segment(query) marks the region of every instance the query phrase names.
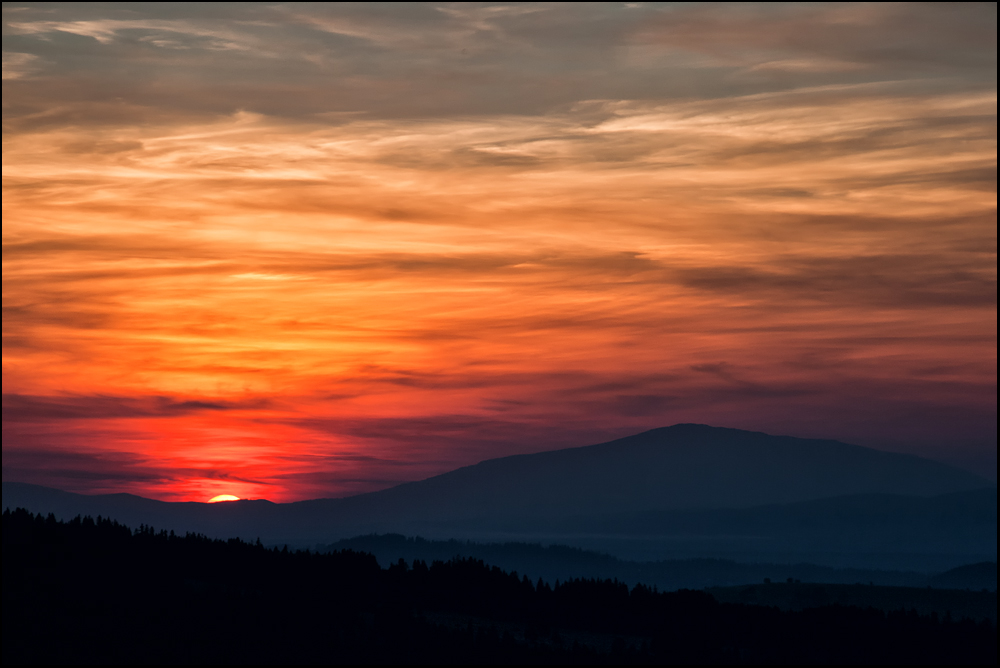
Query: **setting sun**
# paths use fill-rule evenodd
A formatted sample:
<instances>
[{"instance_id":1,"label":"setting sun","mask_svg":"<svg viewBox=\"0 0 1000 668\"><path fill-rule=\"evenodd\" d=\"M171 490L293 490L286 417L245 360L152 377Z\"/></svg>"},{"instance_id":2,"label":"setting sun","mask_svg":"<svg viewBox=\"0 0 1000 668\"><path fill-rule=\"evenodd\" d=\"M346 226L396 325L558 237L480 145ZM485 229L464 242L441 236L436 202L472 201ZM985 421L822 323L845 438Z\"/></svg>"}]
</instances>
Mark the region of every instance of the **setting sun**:
<instances>
[{"instance_id":1,"label":"setting sun","mask_svg":"<svg viewBox=\"0 0 1000 668\"><path fill-rule=\"evenodd\" d=\"M237 501L241 499L235 495L227 494L222 494L214 497L209 500L208 503L226 502L231 501Z\"/></svg>"},{"instance_id":2,"label":"setting sun","mask_svg":"<svg viewBox=\"0 0 1000 668\"><path fill-rule=\"evenodd\" d=\"M88 494L129 492L165 501L201 501L219 486L277 503L369 493L498 457L586 445L678 423L695 423L821 438L928 456L996 475L996 127L995 20L991 4L777 5L654 4L509 5L227 4L5 4L3 92L3 479Z\"/></svg>"}]
</instances>

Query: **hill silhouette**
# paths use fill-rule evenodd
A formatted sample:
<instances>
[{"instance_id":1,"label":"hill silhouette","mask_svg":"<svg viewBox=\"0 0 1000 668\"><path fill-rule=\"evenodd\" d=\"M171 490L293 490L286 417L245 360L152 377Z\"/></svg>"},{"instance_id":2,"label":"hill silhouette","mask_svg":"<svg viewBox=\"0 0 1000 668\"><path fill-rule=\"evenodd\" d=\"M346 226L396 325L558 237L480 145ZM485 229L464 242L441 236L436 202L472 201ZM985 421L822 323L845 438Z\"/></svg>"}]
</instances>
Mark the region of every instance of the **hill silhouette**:
<instances>
[{"instance_id":1,"label":"hill silhouette","mask_svg":"<svg viewBox=\"0 0 1000 668\"><path fill-rule=\"evenodd\" d=\"M213 540L194 534L181 536L143 526L132 529L107 519L79 518L63 523L18 509L3 512L3 660L5 665L86 663L101 664L434 664L737 664L996 664L996 625L985 614L996 608L996 593L794 583L719 591L721 600L735 594L736 602L722 602L705 591L665 591L608 579L576 578L551 585L474 559L398 562L382 570L373 556L348 549L322 553L273 548L236 539ZM755 598L773 607L751 605Z\"/></svg>"},{"instance_id":2,"label":"hill silhouette","mask_svg":"<svg viewBox=\"0 0 1000 668\"><path fill-rule=\"evenodd\" d=\"M440 519L607 514L620 512L696 508L739 508L857 494L880 493L929 496L990 486L988 481L958 469L910 455L890 453L830 440L804 439L695 424L678 424L595 445L493 459L417 482L403 484L380 492L352 497L351 504L366 504L372 513L384 509L399 515L414 517L432 515Z\"/></svg>"},{"instance_id":3,"label":"hill silhouette","mask_svg":"<svg viewBox=\"0 0 1000 668\"><path fill-rule=\"evenodd\" d=\"M729 560L700 558L683 560L633 561L619 559L607 554L559 545L544 546L537 543L484 543L457 540L435 541L396 534L372 534L342 540L330 545L316 547L319 552L350 550L373 554L383 568L396 563L401 559L409 563L417 559L429 563L457 558L472 558L526 575L533 581L538 578L551 582L582 578L614 579L632 586L639 583L665 591L739 585L759 584L769 579L775 582L784 582L789 579L808 583L877 585L894 587L983 590L996 592L996 562L970 564L933 575L912 571L828 567L805 563L783 564L761 562L741 563ZM942 615L948 609L943 607L938 610Z\"/></svg>"},{"instance_id":4,"label":"hill silhouette","mask_svg":"<svg viewBox=\"0 0 1000 668\"><path fill-rule=\"evenodd\" d=\"M4 507L18 506L67 518L84 515L112 517L120 521L217 536L234 536L302 546L368 533L393 532L444 538L502 539L531 537L609 551L630 558L657 559L668 555L629 554L623 545L631 538L642 538L642 549L660 551L675 549L674 557L771 554L891 552L930 553L943 551L955 557L928 565L928 571L996 558L996 487L989 481L946 465L913 456L883 452L837 441L804 439L682 423L597 445L493 459L420 481L358 496L277 504L259 500L211 504L159 502L127 494L85 496L17 483L3 483ZM881 567L919 567L912 564L866 564Z\"/></svg>"}]
</instances>

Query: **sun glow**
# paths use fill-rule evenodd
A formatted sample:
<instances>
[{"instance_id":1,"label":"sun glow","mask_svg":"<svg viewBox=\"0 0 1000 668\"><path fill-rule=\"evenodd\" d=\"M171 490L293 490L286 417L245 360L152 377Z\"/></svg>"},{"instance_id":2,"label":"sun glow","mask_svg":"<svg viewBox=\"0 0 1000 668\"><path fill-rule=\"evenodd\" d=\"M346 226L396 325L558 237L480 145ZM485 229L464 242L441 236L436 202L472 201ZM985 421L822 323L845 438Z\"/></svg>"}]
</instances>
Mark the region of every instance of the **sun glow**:
<instances>
[{"instance_id":1,"label":"sun glow","mask_svg":"<svg viewBox=\"0 0 1000 668\"><path fill-rule=\"evenodd\" d=\"M286 502L369 492L501 456L589 444L683 421L844 440L867 446L994 454L996 415L996 131L995 20L987 9L939 10L922 3L807 10L798 5L735 14L712 5L612 9L609 5L549 6L529 20L469 7L414 18L333 3L272 10L230 2L208 13L150 2L118 10L96 3L67 9L7 3L3 73L3 473L9 479L90 494L128 492L162 500L198 502L222 485L253 499ZM920 57L868 58L886 39ZM867 28L844 41L845 11Z\"/></svg>"},{"instance_id":2,"label":"sun glow","mask_svg":"<svg viewBox=\"0 0 1000 668\"><path fill-rule=\"evenodd\" d=\"M232 501L237 501L241 499L235 495L227 494L222 494L214 497L209 500L208 503L214 503Z\"/></svg>"}]
</instances>

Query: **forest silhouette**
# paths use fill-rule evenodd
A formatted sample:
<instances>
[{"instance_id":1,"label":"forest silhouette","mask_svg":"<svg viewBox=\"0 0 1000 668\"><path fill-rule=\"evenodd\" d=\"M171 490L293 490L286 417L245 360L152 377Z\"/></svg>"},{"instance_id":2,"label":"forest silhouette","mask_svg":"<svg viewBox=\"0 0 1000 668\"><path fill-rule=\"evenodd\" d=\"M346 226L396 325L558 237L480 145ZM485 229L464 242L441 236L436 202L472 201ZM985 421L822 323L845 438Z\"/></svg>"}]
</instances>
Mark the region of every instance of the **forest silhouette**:
<instances>
[{"instance_id":1,"label":"forest silhouette","mask_svg":"<svg viewBox=\"0 0 1000 668\"><path fill-rule=\"evenodd\" d=\"M721 603L704 591L661 592L641 584L631 587L614 580L577 579L549 584L472 559L394 564L383 570L371 554L348 550L325 553L272 548L238 539L218 540L195 534L179 535L142 525L135 531L110 519L79 518L65 522L19 509L3 513L3 659L5 663L631 663L996 663L996 625L990 622L831 604L797 611L738 603Z\"/></svg>"}]
</instances>

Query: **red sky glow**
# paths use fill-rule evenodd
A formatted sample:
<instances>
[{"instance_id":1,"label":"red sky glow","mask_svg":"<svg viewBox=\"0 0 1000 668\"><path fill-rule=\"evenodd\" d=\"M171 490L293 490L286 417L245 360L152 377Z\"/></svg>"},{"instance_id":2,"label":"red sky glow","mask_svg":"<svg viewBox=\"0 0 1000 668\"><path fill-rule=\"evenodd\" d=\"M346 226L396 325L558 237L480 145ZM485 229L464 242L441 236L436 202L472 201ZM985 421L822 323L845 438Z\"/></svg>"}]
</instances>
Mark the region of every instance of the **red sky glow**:
<instances>
[{"instance_id":1,"label":"red sky glow","mask_svg":"<svg viewBox=\"0 0 1000 668\"><path fill-rule=\"evenodd\" d=\"M316 5L4 4L3 268L3 478L91 493L129 492L166 500L205 500L221 494L286 501L372 491L498 456L595 443L655 427L691 422L840 440L931 457L996 477L996 5Z\"/></svg>"}]
</instances>

